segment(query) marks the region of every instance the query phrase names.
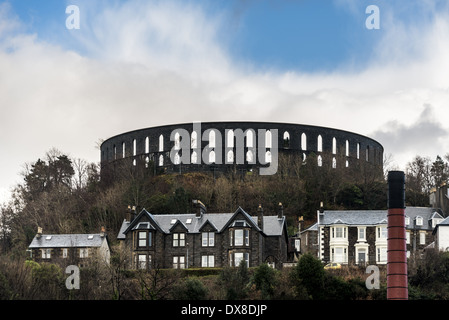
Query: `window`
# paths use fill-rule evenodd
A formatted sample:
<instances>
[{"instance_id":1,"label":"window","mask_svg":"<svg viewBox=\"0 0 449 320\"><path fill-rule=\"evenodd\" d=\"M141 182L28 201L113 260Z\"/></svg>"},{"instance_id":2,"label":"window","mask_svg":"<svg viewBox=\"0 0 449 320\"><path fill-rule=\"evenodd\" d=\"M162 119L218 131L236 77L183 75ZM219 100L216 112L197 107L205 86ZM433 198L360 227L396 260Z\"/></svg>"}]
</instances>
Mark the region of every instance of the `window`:
<instances>
[{"instance_id":1,"label":"window","mask_svg":"<svg viewBox=\"0 0 449 320\"><path fill-rule=\"evenodd\" d=\"M301 148L303 151L307 150L307 137L305 133L302 133L301 138Z\"/></svg>"},{"instance_id":2,"label":"window","mask_svg":"<svg viewBox=\"0 0 449 320\"><path fill-rule=\"evenodd\" d=\"M272 135L270 130L267 130L265 134L265 147L268 148L272 148Z\"/></svg>"},{"instance_id":3,"label":"window","mask_svg":"<svg viewBox=\"0 0 449 320\"><path fill-rule=\"evenodd\" d=\"M80 248L80 258L87 258L88 256L88 248Z\"/></svg>"},{"instance_id":4,"label":"window","mask_svg":"<svg viewBox=\"0 0 449 320\"><path fill-rule=\"evenodd\" d=\"M180 163L180 158L179 153L176 153L174 157L174 163L175 165L179 165Z\"/></svg>"},{"instance_id":5,"label":"window","mask_svg":"<svg viewBox=\"0 0 449 320\"><path fill-rule=\"evenodd\" d=\"M163 166L164 164L164 159L163 155L160 155L159 158L159 166Z\"/></svg>"},{"instance_id":6,"label":"window","mask_svg":"<svg viewBox=\"0 0 449 320\"><path fill-rule=\"evenodd\" d=\"M420 232L420 245L424 245L426 243L425 238L426 240L426 236L425 232Z\"/></svg>"},{"instance_id":7,"label":"window","mask_svg":"<svg viewBox=\"0 0 449 320\"><path fill-rule=\"evenodd\" d=\"M185 264L185 257L183 256L174 256L173 259L173 268L176 269L185 269L186 265Z\"/></svg>"},{"instance_id":8,"label":"window","mask_svg":"<svg viewBox=\"0 0 449 320\"><path fill-rule=\"evenodd\" d=\"M317 163L318 167L322 167L323 163L321 154L320 156L319 154L317 158Z\"/></svg>"},{"instance_id":9,"label":"window","mask_svg":"<svg viewBox=\"0 0 449 320\"><path fill-rule=\"evenodd\" d=\"M211 148L215 148L216 146L215 131L211 130L209 133L209 147Z\"/></svg>"},{"instance_id":10,"label":"window","mask_svg":"<svg viewBox=\"0 0 449 320\"><path fill-rule=\"evenodd\" d=\"M332 140L332 153L335 154L337 153L337 142L335 136Z\"/></svg>"},{"instance_id":11,"label":"window","mask_svg":"<svg viewBox=\"0 0 449 320\"><path fill-rule=\"evenodd\" d=\"M246 154L246 161L249 163L254 163L254 161L253 152L250 150L248 150Z\"/></svg>"},{"instance_id":12,"label":"window","mask_svg":"<svg viewBox=\"0 0 449 320\"><path fill-rule=\"evenodd\" d=\"M332 262L342 263L346 263L347 261L346 254L347 256L347 251L346 247L335 247L331 249L332 253Z\"/></svg>"},{"instance_id":13,"label":"window","mask_svg":"<svg viewBox=\"0 0 449 320\"><path fill-rule=\"evenodd\" d=\"M232 258L230 261L230 265L233 266L237 267L240 265L241 261L245 261L245 262L248 268L249 266L249 253L247 253L237 252L232 254Z\"/></svg>"},{"instance_id":14,"label":"window","mask_svg":"<svg viewBox=\"0 0 449 320\"><path fill-rule=\"evenodd\" d=\"M212 255L203 255L202 258L201 266L204 267L214 267L214 256Z\"/></svg>"},{"instance_id":15,"label":"window","mask_svg":"<svg viewBox=\"0 0 449 320\"><path fill-rule=\"evenodd\" d=\"M215 151L211 151L209 154L209 163L215 163L216 160Z\"/></svg>"},{"instance_id":16,"label":"window","mask_svg":"<svg viewBox=\"0 0 449 320\"><path fill-rule=\"evenodd\" d=\"M136 139L133 139L133 156L136 156L137 154L137 143Z\"/></svg>"},{"instance_id":17,"label":"window","mask_svg":"<svg viewBox=\"0 0 449 320\"><path fill-rule=\"evenodd\" d=\"M378 227L377 230L377 238L380 239L387 239L387 228L385 227Z\"/></svg>"},{"instance_id":18,"label":"window","mask_svg":"<svg viewBox=\"0 0 449 320\"><path fill-rule=\"evenodd\" d=\"M227 139L226 144L228 148L233 148L234 146L234 134L233 130L229 130L228 132L227 130Z\"/></svg>"},{"instance_id":19,"label":"window","mask_svg":"<svg viewBox=\"0 0 449 320\"><path fill-rule=\"evenodd\" d=\"M332 238L346 238L346 228L344 227L333 227L332 230Z\"/></svg>"},{"instance_id":20,"label":"window","mask_svg":"<svg viewBox=\"0 0 449 320\"><path fill-rule=\"evenodd\" d=\"M196 151L193 151L191 157L191 162L192 164L196 164L198 162L198 158L197 153Z\"/></svg>"},{"instance_id":21,"label":"window","mask_svg":"<svg viewBox=\"0 0 449 320\"><path fill-rule=\"evenodd\" d=\"M126 146L124 141L122 144L122 158L125 158L126 154Z\"/></svg>"},{"instance_id":22,"label":"window","mask_svg":"<svg viewBox=\"0 0 449 320\"><path fill-rule=\"evenodd\" d=\"M266 151L265 158L265 162L267 163L271 163L272 159L272 156L270 151Z\"/></svg>"},{"instance_id":23,"label":"window","mask_svg":"<svg viewBox=\"0 0 449 320\"><path fill-rule=\"evenodd\" d=\"M229 150L227 154L227 163L233 163L234 161L234 154L233 150Z\"/></svg>"},{"instance_id":24,"label":"window","mask_svg":"<svg viewBox=\"0 0 449 320\"><path fill-rule=\"evenodd\" d=\"M254 131L248 130L246 134L246 145L248 148L252 148L254 144L253 141L253 132Z\"/></svg>"},{"instance_id":25,"label":"window","mask_svg":"<svg viewBox=\"0 0 449 320\"><path fill-rule=\"evenodd\" d=\"M146 269L147 263L147 256L144 254L139 254L138 257L138 269Z\"/></svg>"},{"instance_id":26,"label":"window","mask_svg":"<svg viewBox=\"0 0 449 320\"><path fill-rule=\"evenodd\" d=\"M410 233L408 230L406 233L406 244L410 244Z\"/></svg>"},{"instance_id":27,"label":"window","mask_svg":"<svg viewBox=\"0 0 449 320\"><path fill-rule=\"evenodd\" d=\"M423 218L419 216L417 216L416 219L416 225L418 226L422 226L423 224Z\"/></svg>"},{"instance_id":28,"label":"window","mask_svg":"<svg viewBox=\"0 0 449 320\"><path fill-rule=\"evenodd\" d=\"M358 240L361 241L365 241L366 239L366 228L364 227L359 227L358 230Z\"/></svg>"},{"instance_id":29,"label":"window","mask_svg":"<svg viewBox=\"0 0 449 320\"><path fill-rule=\"evenodd\" d=\"M174 138L174 149L176 150L180 150L181 148L181 141L179 132L176 132Z\"/></svg>"},{"instance_id":30,"label":"window","mask_svg":"<svg viewBox=\"0 0 449 320\"><path fill-rule=\"evenodd\" d=\"M193 131L191 137L191 148L197 148L197 132L195 131Z\"/></svg>"},{"instance_id":31,"label":"window","mask_svg":"<svg viewBox=\"0 0 449 320\"><path fill-rule=\"evenodd\" d=\"M173 247L184 247L185 245L185 233L174 233L173 236Z\"/></svg>"},{"instance_id":32,"label":"window","mask_svg":"<svg viewBox=\"0 0 449 320\"><path fill-rule=\"evenodd\" d=\"M357 159L361 158L360 157L360 143L357 143L357 147L356 152Z\"/></svg>"},{"instance_id":33,"label":"window","mask_svg":"<svg viewBox=\"0 0 449 320\"><path fill-rule=\"evenodd\" d=\"M346 140L345 144L345 148L346 152L345 150L345 154L348 158L349 154L349 142L350 141Z\"/></svg>"},{"instance_id":34,"label":"window","mask_svg":"<svg viewBox=\"0 0 449 320\"><path fill-rule=\"evenodd\" d=\"M147 155L150 151L149 137L146 137L145 142L145 152Z\"/></svg>"},{"instance_id":35,"label":"window","mask_svg":"<svg viewBox=\"0 0 449 320\"><path fill-rule=\"evenodd\" d=\"M377 250L377 263L386 263L387 261L387 247L378 247Z\"/></svg>"},{"instance_id":36,"label":"window","mask_svg":"<svg viewBox=\"0 0 449 320\"><path fill-rule=\"evenodd\" d=\"M323 148L322 143L322 137L320 134L317 139L317 143L318 143L317 147L317 151L320 152L322 152Z\"/></svg>"},{"instance_id":37,"label":"window","mask_svg":"<svg viewBox=\"0 0 449 320\"><path fill-rule=\"evenodd\" d=\"M231 232L231 245L238 246L249 246L249 230L245 229L237 229L232 231Z\"/></svg>"},{"instance_id":38,"label":"window","mask_svg":"<svg viewBox=\"0 0 449 320\"><path fill-rule=\"evenodd\" d=\"M67 248L63 248L62 251L62 256L63 258L67 258L68 256L68 249Z\"/></svg>"},{"instance_id":39,"label":"window","mask_svg":"<svg viewBox=\"0 0 449 320\"><path fill-rule=\"evenodd\" d=\"M139 231L138 234L138 247L146 247L151 246L151 232L141 231Z\"/></svg>"},{"instance_id":40,"label":"window","mask_svg":"<svg viewBox=\"0 0 449 320\"><path fill-rule=\"evenodd\" d=\"M283 135L283 147L285 148L289 148L290 146L290 136L289 132L285 131Z\"/></svg>"},{"instance_id":41,"label":"window","mask_svg":"<svg viewBox=\"0 0 449 320\"><path fill-rule=\"evenodd\" d=\"M202 245L203 247L214 246L214 239L215 233L213 232L203 232L202 235Z\"/></svg>"},{"instance_id":42,"label":"window","mask_svg":"<svg viewBox=\"0 0 449 320\"><path fill-rule=\"evenodd\" d=\"M159 152L163 152L164 150L164 141L162 133L159 137Z\"/></svg>"},{"instance_id":43,"label":"window","mask_svg":"<svg viewBox=\"0 0 449 320\"><path fill-rule=\"evenodd\" d=\"M405 224L408 225L410 224L410 218L406 216L405 219Z\"/></svg>"},{"instance_id":44,"label":"window","mask_svg":"<svg viewBox=\"0 0 449 320\"><path fill-rule=\"evenodd\" d=\"M42 249L42 258L45 259L50 259L51 257L51 249Z\"/></svg>"}]
</instances>

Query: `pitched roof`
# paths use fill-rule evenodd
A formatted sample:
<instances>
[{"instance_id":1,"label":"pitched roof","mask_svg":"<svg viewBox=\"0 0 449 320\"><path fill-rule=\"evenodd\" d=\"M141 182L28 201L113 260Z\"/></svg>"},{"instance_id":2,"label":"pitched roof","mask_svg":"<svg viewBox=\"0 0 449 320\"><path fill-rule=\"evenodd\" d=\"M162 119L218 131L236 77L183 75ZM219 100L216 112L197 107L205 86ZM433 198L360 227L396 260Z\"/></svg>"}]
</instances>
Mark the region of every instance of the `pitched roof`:
<instances>
[{"instance_id":1,"label":"pitched roof","mask_svg":"<svg viewBox=\"0 0 449 320\"><path fill-rule=\"evenodd\" d=\"M324 213L320 215L319 225L325 225L341 224L350 225L379 225L388 223L388 210L344 210L340 211L324 211ZM432 226L428 221L435 218L438 219L443 219L443 218L437 209L425 207L409 207L405 208L405 216L410 218L410 225L405 227L409 228L414 226L414 221L418 216L423 218L423 225L419 228L432 230Z\"/></svg>"},{"instance_id":2,"label":"pitched roof","mask_svg":"<svg viewBox=\"0 0 449 320\"><path fill-rule=\"evenodd\" d=\"M43 234L39 237L36 235L29 246L30 249L37 248L58 248L81 247L100 247L106 239L106 237L99 234Z\"/></svg>"},{"instance_id":3,"label":"pitched roof","mask_svg":"<svg viewBox=\"0 0 449 320\"><path fill-rule=\"evenodd\" d=\"M263 232L266 236L273 236L282 235L283 230L285 223L285 218L280 219L276 216L263 216L263 231L258 226L258 217L252 216L250 215L240 207L233 213L204 213L198 218L195 213L177 214L152 214L144 209L138 215L132 222L124 220L118 234L118 239L125 239L127 232L136 228L142 216L146 216L152 222L154 222L154 227L165 233L170 233L172 228L177 224L181 224L185 228L188 233L199 233L204 225L208 223L212 225L218 232L221 232L231 224L239 214L242 214L251 227Z\"/></svg>"}]
</instances>

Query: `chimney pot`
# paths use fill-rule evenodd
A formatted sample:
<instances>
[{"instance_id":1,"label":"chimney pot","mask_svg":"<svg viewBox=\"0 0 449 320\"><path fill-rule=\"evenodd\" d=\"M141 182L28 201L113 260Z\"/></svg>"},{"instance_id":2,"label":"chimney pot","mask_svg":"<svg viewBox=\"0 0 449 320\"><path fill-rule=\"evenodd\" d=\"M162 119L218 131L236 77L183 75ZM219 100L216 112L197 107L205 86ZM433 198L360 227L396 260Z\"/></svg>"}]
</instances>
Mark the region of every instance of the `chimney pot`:
<instances>
[{"instance_id":1,"label":"chimney pot","mask_svg":"<svg viewBox=\"0 0 449 320\"><path fill-rule=\"evenodd\" d=\"M283 206L281 202L279 202L278 215L278 219L282 219L283 217Z\"/></svg>"}]
</instances>

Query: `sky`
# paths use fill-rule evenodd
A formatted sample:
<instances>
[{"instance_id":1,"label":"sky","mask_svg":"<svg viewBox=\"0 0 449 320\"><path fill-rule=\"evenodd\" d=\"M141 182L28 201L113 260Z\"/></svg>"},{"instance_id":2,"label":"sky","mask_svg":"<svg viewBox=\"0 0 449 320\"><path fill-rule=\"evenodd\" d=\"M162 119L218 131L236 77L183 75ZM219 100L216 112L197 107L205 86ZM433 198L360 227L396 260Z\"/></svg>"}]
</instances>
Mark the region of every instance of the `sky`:
<instances>
[{"instance_id":1,"label":"sky","mask_svg":"<svg viewBox=\"0 0 449 320\"><path fill-rule=\"evenodd\" d=\"M67 0L9 0L0 2L0 148L0 204L7 199L12 187L23 180L21 174L25 163L33 163L53 147L72 157L94 162L100 161L99 142L122 132L153 126L200 121L272 121L324 126L355 132L375 139L383 145L392 168L402 170L417 155L434 158L449 154L449 2L445 0L287 0L283 1L219 0L184 1L94 0L87 1ZM75 4L79 14L65 10ZM76 20L80 28L70 28ZM379 11L368 10L374 5ZM372 28L374 22L378 22L378 28Z\"/></svg>"}]
</instances>

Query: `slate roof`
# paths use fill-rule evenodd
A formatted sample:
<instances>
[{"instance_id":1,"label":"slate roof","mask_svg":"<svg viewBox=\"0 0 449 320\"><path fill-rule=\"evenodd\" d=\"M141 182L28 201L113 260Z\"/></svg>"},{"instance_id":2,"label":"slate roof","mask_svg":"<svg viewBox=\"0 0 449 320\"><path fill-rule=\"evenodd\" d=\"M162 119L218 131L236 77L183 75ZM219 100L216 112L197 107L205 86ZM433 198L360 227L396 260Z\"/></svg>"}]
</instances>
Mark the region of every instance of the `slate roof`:
<instances>
[{"instance_id":1,"label":"slate roof","mask_svg":"<svg viewBox=\"0 0 449 320\"><path fill-rule=\"evenodd\" d=\"M350 225L379 225L388 223L388 210L351 210L347 211L341 210L343 211L324 211L323 215L320 214L320 218L319 225L325 225L341 224ZM405 227L411 229L414 225L414 220L419 216L423 218L423 224L419 229L425 229L432 230L432 226L428 221L434 218L443 219L443 218L438 209L425 207L407 207L405 210L405 215L410 218L410 224Z\"/></svg>"},{"instance_id":2,"label":"slate roof","mask_svg":"<svg viewBox=\"0 0 449 320\"><path fill-rule=\"evenodd\" d=\"M58 248L81 247L100 247L106 239L106 237L99 234L43 234L39 237L36 235L29 246L30 249L37 248Z\"/></svg>"},{"instance_id":3,"label":"slate roof","mask_svg":"<svg viewBox=\"0 0 449 320\"><path fill-rule=\"evenodd\" d=\"M140 220L143 215L147 215L154 223L154 225L150 224L147 228L151 228L158 229L166 234L170 233L171 228L180 223L186 229L188 233L200 233L203 226L209 223L219 232L225 229L228 225L234 221L234 217L239 213L243 214L246 221L248 221L251 227L255 228L268 236L277 236L282 235L283 229L285 225L285 216L281 220L277 216L263 216L263 231L258 226L258 217L250 215L240 208L239 207L235 213L203 213L200 218L195 216L197 215L193 213L179 214L152 214L143 209L136 218L132 222L124 220L118 234L118 239L125 239L125 234L131 230L146 228Z\"/></svg>"},{"instance_id":4,"label":"slate roof","mask_svg":"<svg viewBox=\"0 0 449 320\"><path fill-rule=\"evenodd\" d=\"M449 225L449 216L447 217L442 221L438 224L436 226L434 230L433 229L433 234L435 235L439 226L445 226Z\"/></svg>"}]
</instances>

